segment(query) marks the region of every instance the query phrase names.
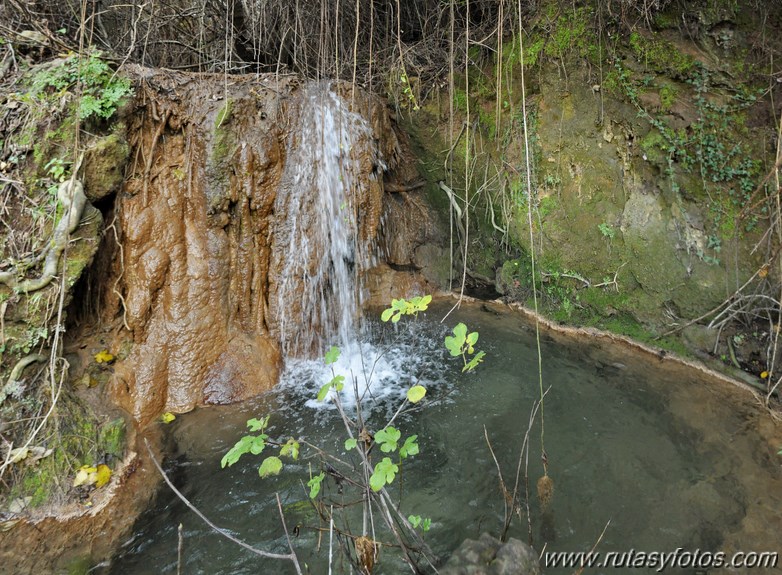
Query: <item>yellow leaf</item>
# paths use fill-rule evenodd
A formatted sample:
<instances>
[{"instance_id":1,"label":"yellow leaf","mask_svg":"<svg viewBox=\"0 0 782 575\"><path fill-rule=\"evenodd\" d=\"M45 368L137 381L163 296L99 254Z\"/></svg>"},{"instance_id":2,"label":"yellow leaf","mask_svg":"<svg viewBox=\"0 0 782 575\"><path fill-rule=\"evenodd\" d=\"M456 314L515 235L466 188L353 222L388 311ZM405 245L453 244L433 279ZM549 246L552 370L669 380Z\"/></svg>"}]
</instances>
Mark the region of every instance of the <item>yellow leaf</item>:
<instances>
[{"instance_id":1,"label":"yellow leaf","mask_svg":"<svg viewBox=\"0 0 782 575\"><path fill-rule=\"evenodd\" d=\"M11 449L10 454L9 463L17 463L27 458L30 450L26 447L20 447L22 448Z\"/></svg>"},{"instance_id":2,"label":"yellow leaf","mask_svg":"<svg viewBox=\"0 0 782 575\"><path fill-rule=\"evenodd\" d=\"M97 468L89 465L84 465L78 470L75 478L73 483L73 487L77 487L83 485L92 485L95 481L95 476L97 472Z\"/></svg>"},{"instance_id":3,"label":"yellow leaf","mask_svg":"<svg viewBox=\"0 0 782 575\"><path fill-rule=\"evenodd\" d=\"M102 350L94 356L96 363L109 363L113 361L115 357L111 353L106 350Z\"/></svg>"},{"instance_id":4,"label":"yellow leaf","mask_svg":"<svg viewBox=\"0 0 782 575\"><path fill-rule=\"evenodd\" d=\"M162 414L160 418L162 422L166 424L170 423L176 419L176 417L173 413L169 412L165 412L167 413Z\"/></svg>"},{"instance_id":5,"label":"yellow leaf","mask_svg":"<svg viewBox=\"0 0 782 575\"><path fill-rule=\"evenodd\" d=\"M767 379L769 376L769 372L765 371L764 371L760 373L760 378L763 379Z\"/></svg>"},{"instance_id":6,"label":"yellow leaf","mask_svg":"<svg viewBox=\"0 0 782 575\"><path fill-rule=\"evenodd\" d=\"M107 465L103 464L99 464L97 467L95 485L96 488L100 488L107 484L110 480L112 473L111 469Z\"/></svg>"}]
</instances>

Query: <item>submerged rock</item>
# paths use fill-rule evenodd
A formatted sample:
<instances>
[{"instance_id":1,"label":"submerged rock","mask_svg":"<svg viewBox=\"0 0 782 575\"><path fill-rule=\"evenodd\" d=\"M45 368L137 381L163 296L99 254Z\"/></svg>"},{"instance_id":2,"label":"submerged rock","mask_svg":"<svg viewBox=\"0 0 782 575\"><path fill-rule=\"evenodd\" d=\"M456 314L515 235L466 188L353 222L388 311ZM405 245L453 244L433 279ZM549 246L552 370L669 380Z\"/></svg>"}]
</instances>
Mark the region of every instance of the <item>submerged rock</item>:
<instances>
[{"instance_id":1,"label":"submerged rock","mask_svg":"<svg viewBox=\"0 0 782 575\"><path fill-rule=\"evenodd\" d=\"M516 539L512 538L504 543L484 532L478 540L466 539L439 572L443 575L537 575L541 573L537 553L528 545Z\"/></svg>"}]
</instances>

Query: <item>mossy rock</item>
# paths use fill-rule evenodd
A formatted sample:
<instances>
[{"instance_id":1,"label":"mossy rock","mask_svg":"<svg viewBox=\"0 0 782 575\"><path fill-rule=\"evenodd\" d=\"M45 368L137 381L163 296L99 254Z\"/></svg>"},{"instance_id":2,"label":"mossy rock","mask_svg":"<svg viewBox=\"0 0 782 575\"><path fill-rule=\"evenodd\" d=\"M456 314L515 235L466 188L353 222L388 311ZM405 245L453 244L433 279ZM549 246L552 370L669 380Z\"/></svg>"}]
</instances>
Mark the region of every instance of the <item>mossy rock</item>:
<instances>
[{"instance_id":1,"label":"mossy rock","mask_svg":"<svg viewBox=\"0 0 782 575\"><path fill-rule=\"evenodd\" d=\"M84 166L84 188L85 194L90 201L99 200L117 191L123 183L125 166L128 160L130 151L128 144L122 136L116 133L98 139L85 151Z\"/></svg>"}]
</instances>

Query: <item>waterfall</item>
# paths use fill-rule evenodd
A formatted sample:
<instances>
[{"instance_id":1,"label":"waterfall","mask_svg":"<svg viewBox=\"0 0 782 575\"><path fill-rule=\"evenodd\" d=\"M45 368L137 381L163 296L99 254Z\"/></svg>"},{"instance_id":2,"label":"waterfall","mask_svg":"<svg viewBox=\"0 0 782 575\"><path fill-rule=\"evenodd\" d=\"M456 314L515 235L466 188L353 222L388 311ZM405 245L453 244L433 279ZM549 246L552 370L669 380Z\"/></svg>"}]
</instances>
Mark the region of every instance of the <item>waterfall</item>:
<instances>
[{"instance_id":1,"label":"waterfall","mask_svg":"<svg viewBox=\"0 0 782 575\"><path fill-rule=\"evenodd\" d=\"M275 293L270 295L276 311L277 329L284 356L321 352L324 347L336 345L344 350L356 340L356 324L362 300L359 278L360 271L367 268L373 258L373 240L360 229L359 196L367 190L362 178L371 177L361 160L370 157L379 174L384 168L372 136L372 129L367 120L348 109L348 104L325 83L312 83L304 88L300 117L288 143L288 153L275 209L276 214L285 214L275 241L276 257L281 260Z\"/></svg>"}]
</instances>

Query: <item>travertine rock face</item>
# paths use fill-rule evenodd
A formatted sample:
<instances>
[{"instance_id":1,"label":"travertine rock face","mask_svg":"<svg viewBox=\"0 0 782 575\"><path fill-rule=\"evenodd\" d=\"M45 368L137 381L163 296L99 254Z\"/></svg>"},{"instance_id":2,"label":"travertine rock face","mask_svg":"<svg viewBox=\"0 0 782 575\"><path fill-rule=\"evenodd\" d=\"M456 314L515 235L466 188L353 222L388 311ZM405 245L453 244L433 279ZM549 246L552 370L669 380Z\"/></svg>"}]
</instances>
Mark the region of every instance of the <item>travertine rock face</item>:
<instances>
[{"instance_id":1,"label":"travertine rock face","mask_svg":"<svg viewBox=\"0 0 782 575\"><path fill-rule=\"evenodd\" d=\"M132 335L134 345L115 371L113 390L116 400L143 425L166 411L182 412L203 403L223 403L245 399L275 384L282 362L280 341L290 341L290 335L325 329L332 307L313 315L302 292L315 281L328 288L335 266L321 266L332 229L316 230L318 195L323 193L322 165L303 166L291 164L314 156L314 164L348 163L344 218L350 222L357 255L350 265L366 271L379 261L374 250L380 236L395 235L394 218L385 218L384 180L392 179L402 153L391 121L381 100L341 85L300 85L294 77L232 77L226 87L223 77L155 72L138 68L138 107L128 122L132 164L117 202L117 225L122 250L105 290ZM309 156L304 152L320 143L302 123L313 122L312 106L321 104L311 95L319 90L339 103L360 128L341 121L334 129L355 130L344 149L332 154ZM306 237L312 256L292 272L288 265L301 249L291 236ZM415 260L415 254L394 254L395 258ZM432 226L423 216L422 230ZM302 347L312 346L313 338L307 338ZM420 287L424 282L412 281L405 284ZM432 230L417 235L430 238ZM410 251L421 247L412 241Z\"/></svg>"}]
</instances>

